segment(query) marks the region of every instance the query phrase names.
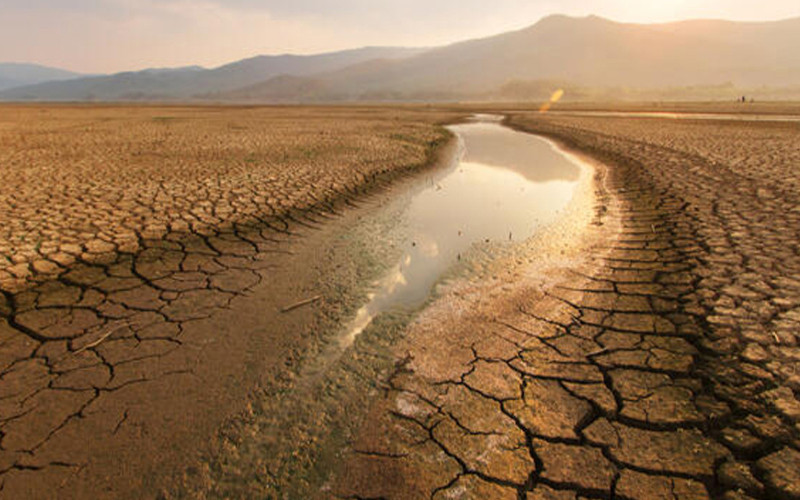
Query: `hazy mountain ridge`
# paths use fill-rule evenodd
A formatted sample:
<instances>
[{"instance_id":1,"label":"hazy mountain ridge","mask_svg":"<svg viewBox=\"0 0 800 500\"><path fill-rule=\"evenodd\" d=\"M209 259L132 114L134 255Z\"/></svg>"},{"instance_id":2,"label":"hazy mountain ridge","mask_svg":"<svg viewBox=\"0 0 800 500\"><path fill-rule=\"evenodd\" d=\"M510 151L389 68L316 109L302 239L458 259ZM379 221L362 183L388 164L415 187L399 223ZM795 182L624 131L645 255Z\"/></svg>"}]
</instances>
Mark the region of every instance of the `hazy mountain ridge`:
<instances>
[{"instance_id":1,"label":"hazy mountain ridge","mask_svg":"<svg viewBox=\"0 0 800 500\"><path fill-rule=\"evenodd\" d=\"M314 55L296 55L258 56L238 61L212 69L195 66L180 68L158 68L77 79L61 82L48 82L16 88L0 92L0 98L11 100L179 100L188 100L198 95L226 91L248 86L284 74L303 76L321 72L331 71L374 58L386 58L401 57L415 54L423 49L387 47L365 47L357 49Z\"/></svg>"},{"instance_id":2,"label":"hazy mountain ridge","mask_svg":"<svg viewBox=\"0 0 800 500\"><path fill-rule=\"evenodd\" d=\"M763 23L742 23L722 21L692 21L655 25L623 24L592 16L585 18L551 16L528 28L487 38L462 42L431 50L416 56L379 65L369 62L324 75L315 75L315 96L320 96L320 86L327 88L327 94L334 99L358 99L368 95L398 98L446 93L456 97L471 96L486 98L501 96L503 88L513 82L562 81L588 89L660 89L688 87L742 87L765 86L776 87L800 85L800 58L795 50L800 44L800 19ZM261 87L267 96L270 82L262 82ZM234 91L229 97L238 98Z\"/></svg>"},{"instance_id":3,"label":"hazy mountain ridge","mask_svg":"<svg viewBox=\"0 0 800 500\"><path fill-rule=\"evenodd\" d=\"M80 77L81 74L58 68L49 67L36 64L22 63L0 63L0 90L10 89L16 87L30 85L48 81L63 80Z\"/></svg>"},{"instance_id":4,"label":"hazy mountain ridge","mask_svg":"<svg viewBox=\"0 0 800 500\"><path fill-rule=\"evenodd\" d=\"M260 56L199 73L144 74L140 72L107 77L50 83L0 93L0 99L187 99L259 102L298 102L382 100L524 99L542 95L555 82L571 90L567 96L657 96L663 98L717 98L735 94L743 88L760 88L771 97L782 95L780 88L796 94L800 88L800 18L769 22L739 22L708 20L695 20L658 24L620 23L594 16L578 18L554 14L520 30L424 50L380 48L370 48L310 56Z\"/></svg>"}]
</instances>

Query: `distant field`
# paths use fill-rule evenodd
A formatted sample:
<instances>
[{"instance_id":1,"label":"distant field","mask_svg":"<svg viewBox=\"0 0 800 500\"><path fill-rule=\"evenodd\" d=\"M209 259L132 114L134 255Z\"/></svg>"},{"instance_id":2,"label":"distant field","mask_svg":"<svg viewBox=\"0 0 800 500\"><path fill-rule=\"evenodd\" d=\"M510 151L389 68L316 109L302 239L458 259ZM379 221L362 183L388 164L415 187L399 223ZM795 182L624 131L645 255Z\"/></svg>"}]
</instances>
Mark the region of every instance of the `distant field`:
<instances>
[{"instance_id":1,"label":"distant field","mask_svg":"<svg viewBox=\"0 0 800 500\"><path fill-rule=\"evenodd\" d=\"M653 111L659 112L699 113L763 114L767 115L800 114L800 103L793 101L782 102L774 101L737 102L732 99L728 101L698 102L670 102L666 101L640 102L585 103L560 103L552 110L575 111L618 111L641 112ZM753 96L745 95L746 100Z\"/></svg>"},{"instance_id":2,"label":"distant field","mask_svg":"<svg viewBox=\"0 0 800 500\"><path fill-rule=\"evenodd\" d=\"M774 101L736 102L733 95L729 101L689 102L661 101L592 101L582 102L563 100L551 106L549 111L560 112L584 111L597 112L660 112L683 113L717 113L773 115L800 115L800 101ZM481 104L480 108L485 112L489 110L506 111L539 111L544 101L527 101L525 102L489 102ZM451 106L450 109L477 109L477 104ZM564 99L569 99L570 95L566 93Z\"/></svg>"},{"instance_id":3,"label":"distant field","mask_svg":"<svg viewBox=\"0 0 800 500\"><path fill-rule=\"evenodd\" d=\"M21 105L3 106L0 115L0 234L0 288L8 290L22 288L31 277L53 276L79 259L98 262L118 252L136 252L142 240L160 238L170 231L201 233L220 226L280 215L291 209L304 209L324 203L369 182L376 176L424 164L432 147L446 134L437 124L450 116L407 108L293 108Z\"/></svg>"}]
</instances>

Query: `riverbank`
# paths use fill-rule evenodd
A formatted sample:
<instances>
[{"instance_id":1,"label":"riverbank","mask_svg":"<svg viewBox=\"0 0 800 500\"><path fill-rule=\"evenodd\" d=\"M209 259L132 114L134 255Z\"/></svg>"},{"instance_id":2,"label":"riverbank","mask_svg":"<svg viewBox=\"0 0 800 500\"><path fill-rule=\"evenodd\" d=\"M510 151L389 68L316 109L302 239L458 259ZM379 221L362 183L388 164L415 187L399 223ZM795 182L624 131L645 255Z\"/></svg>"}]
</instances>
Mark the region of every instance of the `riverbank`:
<instances>
[{"instance_id":1,"label":"riverbank","mask_svg":"<svg viewBox=\"0 0 800 500\"><path fill-rule=\"evenodd\" d=\"M183 486L172 492L173 497L311 497L328 488L331 473L342 464L342 452L370 416L366 410L380 397L382 389L394 369L397 349L402 349L420 311L424 317L454 287L466 292L466 285L499 279L491 276L518 259L528 259L534 248L557 245L579 232L580 219L590 215L590 205L578 206L590 196L591 169L574 159L565 158L544 140L505 129L495 122L476 122L451 128L465 148L448 167L393 186L374 203L349 212L342 222L330 226L339 256L331 262L355 262L362 273L372 262L382 264L380 275L361 280L368 295L352 302L371 308L367 323L359 323L362 309L339 316L346 319L321 354L308 356L309 363L284 393L256 395L251 413L242 417L224 437L221 452L196 468L205 472L198 477L184 479ZM321 283L343 290L339 274L321 274ZM516 238L509 242L509 229Z\"/></svg>"},{"instance_id":2,"label":"riverbank","mask_svg":"<svg viewBox=\"0 0 800 500\"><path fill-rule=\"evenodd\" d=\"M318 348L321 332L340 307L336 290L324 290L319 302L284 313L286 307L322 293L316 286L322 268L309 263L329 262L323 228L349 206L434 163L448 133L434 124L442 115L395 110L274 109L87 106L9 106L3 117L3 168L11 169L3 188L4 214L2 293L0 297L0 432L0 496L35 498L138 498L155 494L167 480L210 452L212 438L224 423L247 408L248 396L260 386L281 387L308 352ZM36 262L56 258L48 269ZM60 261L62 249L73 259ZM344 276L346 284L363 276ZM133 208L118 200L132 198ZM344 274L347 268L323 271Z\"/></svg>"},{"instance_id":3,"label":"riverbank","mask_svg":"<svg viewBox=\"0 0 800 500\"><path fill-rule=\"evenodd\" d=\"M484 309L452 308L450 315L420 326L406 353L398 353L397 369L341 473L334 491L343 496L407 498L576 498L797 498L800 464L797 339L799 237L796 163L800 133L795 125L618 118L560 117L536 114L516 114L508 120L515 127L554 138L609 165L606 185L611 202L600 205L597 244L585 261L551 287L533 286L516 295L509 289L488 300Z\"/></svg>"},{"instance_id":4,"label":"riverbank","mask_svg":"<svg viewBox=\"0 0 800 500\"><path fill-rule=\"evenodd\" d=\"M515 400L518 411L531 415L538 406L533 393L523 400L526 383L514 360L521 361L521 350L537 351L534 334L525 332L538 315L565 314L565 305L553 296L564 287L577 286L575 277L593 272L595 263L590 256L604 252L603 245L617 233L616 204L606 188L607 171L604 166L581 154L563 151L582 169L579 181L570 203L558 218L512 252L487 263L469 280L453 283L415 320L395 349L396 363L384 387L384 394L371 409L369 416L345 454L346 459L329 487L334 496L405 498L436 497L493 498L517 498L518 491L524 491L536 464L526 445L526 431L514 413L503 406ZM548 331L536 333L552 341L562 335L550 324ZM552 372L562 359L552 359ZM554 413L570 409L552 407ZM550 414L536 418L557 418Z\"/></svg>"}]
</instances>

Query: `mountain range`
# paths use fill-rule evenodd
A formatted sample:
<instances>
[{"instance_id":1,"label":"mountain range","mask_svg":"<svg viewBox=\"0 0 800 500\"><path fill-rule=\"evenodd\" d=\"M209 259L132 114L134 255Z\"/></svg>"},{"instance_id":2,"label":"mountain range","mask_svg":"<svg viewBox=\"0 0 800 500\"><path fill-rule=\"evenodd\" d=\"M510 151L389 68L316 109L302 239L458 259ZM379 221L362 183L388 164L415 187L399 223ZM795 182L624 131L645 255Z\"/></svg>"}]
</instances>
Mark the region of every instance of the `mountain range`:
<instances>
[{"instance_id":1,"label":"mountain range","mask_svg":"<svg viewBox=\"0 0 800 500\"><path fill-rule=\"evenodd\" d=\"M571 89L567 94L590 96L599 92L629 94L634 90L671 89L680 96L683 88L720 93L736 92L738 88L800 89L800 18L766 22L742 22L699 20L657 24L620 23L594 16L576 18L554 14L523 30L426 49L373 47L308 56L259 56L212 69L193 67L132 72L38 83L0 91L0 100L124 100L294 102L381 100L433 100L525 98L551 92L554 86Z\"/></svg>"},{"instance_id":2,"label":"mountain range","mask_svg":"<svg viewBox=\"0 0 800 500\"><path fill-rule=\"evenodd\" d=\"M64 80L77 78L83 75L73 72L61 69L48 67L35 64L21 63L0 63L0 91L7 89L35 84L43 82Z\"/></svg>"}]
</instances>

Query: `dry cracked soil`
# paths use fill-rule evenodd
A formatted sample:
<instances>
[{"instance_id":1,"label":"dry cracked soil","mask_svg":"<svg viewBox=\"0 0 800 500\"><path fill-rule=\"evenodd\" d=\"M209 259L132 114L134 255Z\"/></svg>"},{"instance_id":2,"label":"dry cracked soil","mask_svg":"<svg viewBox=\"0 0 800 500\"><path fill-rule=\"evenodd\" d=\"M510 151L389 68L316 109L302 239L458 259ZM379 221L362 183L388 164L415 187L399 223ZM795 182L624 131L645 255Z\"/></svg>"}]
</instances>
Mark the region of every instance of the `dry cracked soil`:
<instances>
[{"instance_id":1,"label":"dry cracked soil","mask_svg":"<svg viewBox=\"0 0 800 500\"><path fill-rule=\"evenodd\" d=\"M348 498L681 499L800 499L800 176L800 124L794 123L554 116L514 111L505 120L512 127L551 138L598 161L592 222L570 250L569 268L552 269L539 287L502 283L496 293L461 297L432 306L395 346L396 359L327 483L312 496ZM4 181L0 195L0 285L0 496L9 498L156 497L169 464L192 462L197 446L242 405L250 385L265 374L276 377L299 357L313 318L262 313L310 296L305 259L314 257L296 243L302 228L318 226L374 184L425 164L444 134L436 125L459 114L416 109L4 107L0 127L0 167ZM281 291L265 297L252 292L265 287ZM193 495L214 497L213 488Z\"/></svg>"},{"instance_id":2,"label":"dry cracked soil","mask_svg":"<svg viewBox=\"0 0 800 500\"><path fill-rule=\"evenodd\" d=\"M800 336L800 196L797 171L800 160L800 126L796 123L572 117L515 112L506 119L511 127L547 136L604 163L598 170L595 218L582 256L546 286L506 292L486 305L468 302L420 323L402 345L382 400L374 405L331 488L335 495L346 498L673 499L800 498Z\"/></svg>"},{"instance_id":3,"label":"dry cracked soil","mask_svg":"<svg viewBox=\"0 0 800 500\"><path fill-rule=\"evenodd\" d=\"M307 313L281 314L280 308L308 297L312 263L320 256L297 242L313 239L314 228L335 217L351 199L427 164L448 133L436 124L447 116L398 109L232 108L217 107L7 106L0 112L0 448L0 495L4 498L107 498L155 496L159 483L179 464L189 462L224 420L245 406L247 393L263 378L281 377L314 339L313 317Z\"/></svg>"}]
</instances>

